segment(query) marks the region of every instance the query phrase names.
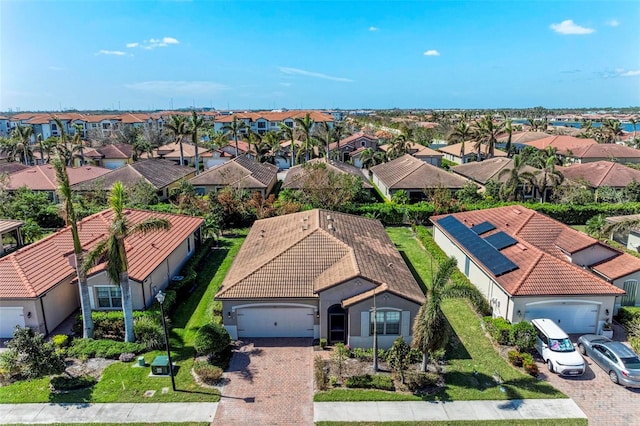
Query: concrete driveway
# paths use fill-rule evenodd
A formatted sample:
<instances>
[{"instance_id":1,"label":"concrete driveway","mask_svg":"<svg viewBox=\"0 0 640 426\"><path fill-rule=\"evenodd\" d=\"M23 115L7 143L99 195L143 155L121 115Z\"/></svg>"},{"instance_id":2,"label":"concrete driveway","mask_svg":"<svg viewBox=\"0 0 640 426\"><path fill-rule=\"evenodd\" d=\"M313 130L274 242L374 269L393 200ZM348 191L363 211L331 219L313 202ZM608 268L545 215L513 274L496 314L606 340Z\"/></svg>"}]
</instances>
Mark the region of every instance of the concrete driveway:
<instances>
[{"instance_id":1,"label":"concrete driveway","mask_svg":"<svg viewBox=\"0 0 640 426\"><path fill-rule=\"evenodd\" d=\"M541 362L537 363L542 377L553 386L572 398L588 417L590 425L624 426L633 425L640 425L640 389L633 389L622 387L611 382L607 373L603 370L588 357L584 357L587 367L585 374L580 377L561 377L548 371L547 367ZM615 331L621 338L615 340L625 340L623 330ZM570 336L575 343L576 336Z\"/></svg>"},{"instance_id":2,"label":"concrete driveway","mask_svg":"<svg viewBox=\"0 0 640 426\"><path fill-rule=\"evenodd\" d=\"M313 352L312 339L298 338L269 338L238 341L228 371L224 373L225 383L221 390L221 398L213 424L220 425L313 425Z\"/></svg>"}]
</instances>

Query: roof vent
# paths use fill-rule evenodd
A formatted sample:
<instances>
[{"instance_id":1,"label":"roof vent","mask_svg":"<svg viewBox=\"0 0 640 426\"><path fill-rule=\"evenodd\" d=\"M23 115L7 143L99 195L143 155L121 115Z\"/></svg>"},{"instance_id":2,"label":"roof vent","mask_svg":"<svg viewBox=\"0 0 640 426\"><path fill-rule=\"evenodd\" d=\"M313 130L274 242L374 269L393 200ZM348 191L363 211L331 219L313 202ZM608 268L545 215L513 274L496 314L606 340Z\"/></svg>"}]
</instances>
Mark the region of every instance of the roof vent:
<instances>
[{"instance_id":1,"label":"roof vent","mask_svg":"<svg viewBox=\"0 0 640 426\"><path fill-rule=\"evenodd\" d=\"M391 262L389 263L388 263L387 267L392 268L393 267L393 263Z\"/></svg>"},{"instance_id":2,"label":"roof vent","mask_svg":"<svg viewBox=\"0 0 640 426\"><path fill-rule=\"evenodd\" d=\"M331 223L329 223L328 226L328 230L330 231L334 231L335 229L334 225Z\"/></svg>"},{"instance_id":3,"label":"roof vent","mask_svg":"<svg viewBox=\"0 0 640 426\"><path fill-rule=\"evenodd\" d=\"M333 219L331 215L329 213L327 216L327 220L329 221L333 221Z\"/></svg>"},{"instance_id":4,"label":"roof vent","mask_svg":"<svg viewBox=\"0 0 640 426\"><path fill-rule=\"evenodd\" d=\"M522 213L521 212L519 209L515 209L515 208L511 211L514 211L512 212L518 215Z\"/></svg>"}]
</instances>

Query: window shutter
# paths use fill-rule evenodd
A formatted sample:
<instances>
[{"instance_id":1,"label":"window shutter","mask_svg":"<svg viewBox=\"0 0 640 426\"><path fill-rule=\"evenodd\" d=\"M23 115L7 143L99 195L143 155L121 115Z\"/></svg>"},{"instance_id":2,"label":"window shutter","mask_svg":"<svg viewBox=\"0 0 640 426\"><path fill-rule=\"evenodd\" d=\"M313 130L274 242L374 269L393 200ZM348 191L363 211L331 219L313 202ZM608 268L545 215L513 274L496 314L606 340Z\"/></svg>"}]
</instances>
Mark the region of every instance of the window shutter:
<instances>
[{"instance_id":1,"label":"window shutter","mask_svg":"<svg viewBox=\"0 0 640 426\"><path fill-rule=\"evenodd\" d=\"M95 306L94 297L94 288L90 286L88 290L90 302L90 306L92 310L96 308Z\"/></svg>"},{"instance_id":2,"label":"window shutter","mask_svg":"<svg viewBox=\"0 0 640 426\"><path fill-rule=\"evenodd\" d=\"M369 336L369 319L370 319L368 310L363 312L361 312L361 337L365 337Z\"/></svg>"},{"instance_id":3,"label":"window shutter","mask_svg":"<svg viewBox=\"0 0 640 426\"><path fill-rule=\"evenodd\" d=\"M401 320L401 336L405 337L406 338L410 336L411 335L410 326L410 312L408 311L402 311Z\"/></svg>"}]
</instances>

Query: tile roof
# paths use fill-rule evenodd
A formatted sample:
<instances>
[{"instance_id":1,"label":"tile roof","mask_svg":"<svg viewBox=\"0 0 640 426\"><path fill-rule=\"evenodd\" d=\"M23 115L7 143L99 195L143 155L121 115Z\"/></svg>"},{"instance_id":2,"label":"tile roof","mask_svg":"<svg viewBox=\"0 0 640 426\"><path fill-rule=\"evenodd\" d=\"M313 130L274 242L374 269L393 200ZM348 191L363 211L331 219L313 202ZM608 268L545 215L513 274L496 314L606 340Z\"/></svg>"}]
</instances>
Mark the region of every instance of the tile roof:
<instances>
[{"instance_id":1,"label":"tile roof","mask_svg":"<svg viewBox=\"0 0 640 426\"><path fill-rule=\"evenodd\" d=\"M175 160L179 160L180 156L180 148L178 142L171 142L173 143L166 144L154 149L151 155L144 153L139 157L143 158L147 158L160 157ZM195 147L193 144L186 142L182 142L183 152L183 158L190 158L195 157ZM208 149L198 146L198 154L200 155L208 151Z\"/></svg>"},{"instance_id":2,"label":"tile roof","mask_svg":"<svg viewBox=\"0 0 640 426\"><path fill-rule=\"evenodd\" d=\"M604 159L613 160L635 159L640 158L640 150L625 145L615 144L593 144L574 148L567 155L574 158L585 159Z\"/></svg>"},{"instance_id":3,"label":"tile roof","mask_svg":"<svg viewBox=\"0 0 640 426\"><path fill-rule=\"evenodd\" d=\"M420 189L431 188L442 186L452 189L457 189L461 188L466 184L467 180L459 176L434 166L418 159L409 154L407 154L388 162L374 166L370 170L373 175L377 176L384 185L391 189Z\"/></svg>"},{"instance_id":4,"label":"tile roof","mask_svg":"<svg viewBox=\"0 0 640 426\"><path fill-rule=\"evenodd\" d=\"M53 191L57 190L58 185L53 165L47 164L43 165L32 166L28 168L10 175L7 189L14 190L24 186L37 191ZM76 168L67 167L67 171L70 185L72 185L102 176L110 172L111 170L95 166L83 166Z\"/></svg>"},{"instance_id":5,"label":"tile roof","mask_svg":"<svg viewBox=\"0 0 640 426\"><path fill-rule=\"evenodd\" d=\"M277 177L278 167L272 164L266 163L260 163L243 155L211 168L200 174L189 181L194 186L202 185L225 186L231 185L248 189L263 189L268 187Z\"/></svg>"},{"instance_id":6,"label":"tile roof","mask_svg":"<svg viewBox=\"0 0 640 426\"><path fill-rule=\"evenodd\" d=\"M5 219L0 218L0 234L2 234L13 230L19 228L24 225L24 222L19 220Z\"/></svg>"},{"instance_id":7,"label":"tile roof","mask_svg":"<svg viewBox=\"0 0 640 426\"><path fill-rule=\"evenodd\" d=\"M361 169L346 163L331 160L327 162L326 158L317 158L309 161L307 163L295 166L289 169L282 186L284 188L297 189L301 189L304 183L304 177L308 175L307 171L309 170L307 165L322 164L326 164L327 171L331 171L338 174L342 174L346 173L362 179L364 188L371 189L371 185L362 173Z\"/></svg>"},{"instance_id":8,"label":"tile roof","mask_svg":"<svg viewBox=\"0 0 640 426\"><path fill-rule=\"evenodd\" d=\"M640 270L640 258L626 253L625 253L592 266L592 269L606 278L610 280L615 280L624 277Z\"/></svg>"},{"instance_id":9,"label":"tile roof","mask_svg":"<svg viewBox=\"0 0 640 426\"><path fill-rule=\"evenodd\" d=\"M428 147L412 141L409 145L409 153L415 157L442 157L443 154Z\"/></svg>"},{"instance_id":10,"label":"tile roof","mask_svg":"<svg viewBox=\"0 0 640 426\"><path fill-rule=\"evenodd\" d=\"M123 166L97 178L74 185L72 189L78 191L94 189L98 184L108 191L116 182L120 181L127 187L133 186L142 179L154 186L158 190L164 188L196 172L192 167L178 165L171 160L161 159L148 159L139 161Z\"/></svg>"},{"instance_id":11,"label":"tile roof","mask_svg":"<svg viewBox=\"0 0 640 426\"><path fill-rule=\"evenodd\" d=\"M129 159L133 157L133 145L127 144L108 144L102 147L96 148L96 150L103 158L110 159Z\"/></svg>"},{"instance_id":12,"label":"tile roof","mask_svg":"<svg viewBox=\"0 0 640 426\"><path fill-rule=\"evenodd\" d=\"M438 151L444 153L455 156L460 157L461 153L462 146L462 142L457 144L447 145L437 149ZM467 155L477 153L478 149L474 148L475 143L472 141L465 141L465 150L464 154ZM494 149L494 157L507 157L507 153L503 151L498 149ZM483 143L480 147L481 154L488 155L488 146Z\"/></svg>"},{"instance_id":13,"label":"tile roof","mask_svg":"<svg viewBox=\"0 0 640 426\"><path fill-rule=\"evenodd\" d=\"M527 131L522 132L516 132L512 133L511 139L512 143L522 144L553 136L545 132ZM498 142L502 143L507 142L509 138L508 134L497 138Z\"/></svg>"},{"instance_id":14,"label":"tile roof","mask_svg":"<svg viewBox=\"0 0 640 426\"><path fill-rule=\"evenodd\" d=\"M587 181L592 188L598 188L602 186L607 186L617 188L622 188L633 182L640 182L640 171L620 164L608 161L597 161L588 163L576 164L566 167L559 167L557 168L565 177L574 181L578 181L583 180Z\"/></svg>"},{"instance_id":15,"label":"tile roof","mask_svg":"<svg viewBox=\"0 0 640 426\"><path fill-rule=\"evenodd\" d=\"M573 151L579 147L597 144L596 140L584 138L578 138L573 136L563 135L556 136L552 136L524 143L525 144L536 148L540 150L543 150L550 146L557 149L558 153L564 154L568 151Z\"/></svg>"},{"instance_id":16,"label":"tile roof","mask_svg":"<svg viewBox=\"0 0 640 426\"><path fill-rule=\"evenodd\" d=\"M216 298L221 299L250 298L315 298L319 292L351 279L361 277L379 286L386 284L391 292L418 303L424 302L423 293L379 221L342 213L317 209L256 221L223 282Z\"/></svg>"},{"instance_id":17,"label":"tile roof","mask_svg":"<svg viewBox=\"0 0 640 426\"><path fill-rule=\"evenodd\" d=\"M589 295L619 295L625 293L621 289L608 283L589 271L567 260L567 253L572 254L589 247L597 245L610 252L612 258L621 254L615 250L584 234L546 216L521 206L508 206L452 214L468 228L489 220L496 228L493 232L482 234L483 238L500 231L504 232L517 240L517 243L499 251L519 267L496 278L489 270L484 271L512 296ZM432 222L437 226L439 220L449 215L432 216ZM450 240L455 241L454 237L449 235ZM476 260L477 265L482 264Z\"/></svg>"},{"instance_id":18,"label":"tile roof","mask_svg":"<svg viewBox=\"0 0 640 426\"><path fill-rule=\"evenodd\" d=\"M492 179L496 181L503 182L508 179L508 174L506 174L501 177L499 175L502 170L511 170L513 167L513 160L505 157L493 157L495 158L485 160L478 162L471 162L451 167L450 170L457 174L476 181L484 185L490 180ZM527 165L525 165L522 170L526 172L535 173L540 170Z\"/></svg>"},{"instance_id":19,"label":"tile roof","mask_svg":"<svg viewBox=\"0 0 640 426\"><path fill-rule=\"evenodd\" d=\"M18 162L13 161L11 162L0 162L0 174L6 173L8 174L12 174L25 169L27 169L30 167Z\"/></svg>"},{"instance_id":20,"label":"tile roof","mask_svg":"<svg viewBox=\"0 0 640 426\"><path fill-rule=\"evenodd\" d=\"M375 144L378 140L378 138L372 135L368 134L363 131L356 132L352 135L342 139L339 143L339 146L342 147L346 146L360 139L366 139ZM338 146L338 142L334 142L329 145L329 151L336 149Z\"/></svg>"},{"instance_id":21,"label":"tile roof","mask_svg":"<svg viewBox=\"0 0 640 426\"><path fill-rule=\"evenodd\" d=\"M40 296L59 283L75 278L75 270L66 258L73 252L73 245L70 226L57 232L0 259L0 298L32 298ZM127 237L126 242L130 278L137 281L143 281L154 270L192 233L202 224L203 219L190 216L134 210L125 210L130 224L134 224L149 218L164 218L170 221L172 229ZM79 236L84 248L92 247L98 241L106 237L113 214L110 209L87 217L78 223ZM104 263L93 269L92 274L104 270Z\"/></svg>"}]
</instances>

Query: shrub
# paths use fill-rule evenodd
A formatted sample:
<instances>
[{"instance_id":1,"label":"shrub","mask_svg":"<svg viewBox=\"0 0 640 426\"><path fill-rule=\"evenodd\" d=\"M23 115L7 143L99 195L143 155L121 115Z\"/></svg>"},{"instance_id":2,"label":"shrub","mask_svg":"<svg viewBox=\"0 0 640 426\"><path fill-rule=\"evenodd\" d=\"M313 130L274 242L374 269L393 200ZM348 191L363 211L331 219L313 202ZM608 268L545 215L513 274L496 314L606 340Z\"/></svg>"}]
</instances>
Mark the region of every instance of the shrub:
<instances>
[{"instance_id":1,"label":"shrub","mask_svg":"<svg viewBox=\"0 0 640 426\"><path fill-rule=\"evenodd\" d=\"M222 325L213 323L208 323L201 327L198 331L195 338L194 347L197 353L211 355L222 351L230 345L231 341L230 335Z\"/></svg>"},{"instance_id":2,"label":"shrub","mask_svg":"<svg viewBox=\"0 0 640 426\"><path fill-rule=\"evenodd\" d=\"M327 339L323 338L322 337L319 341L319 344L320 348L324 350L326 347L328 343Z\"/></svg>"},{"instance_id":3,"label":"shrub","mask_svg":"<svg viewBox=\"0 0 640 426\"><path fill-rule=\"evenodd\" d=\"M523 362L523 365L527 364L534 363L534 361L533 356L529 353L524 352L526 353L521 353L521 357Z\"/></svg>"},{"instance_id":4,"label":"shrub","mask_svg":"<svg viewBox=\"0 0 640 426\"><path fill-rule=\"evenodd\" d=\"M537 335L535 330L532 324L527 321L522 321L513 325L510 332L510 340L513 345L516 346L519 351L527 351L533 348L535 344Z\"/></svg>"},{"instance_id":5,"label":"shrub","mask_svg":"<svg viewBox=\"0 0 640 426\"><path fill-rule=\"evenodd\" d=\"M314 375L316 387L319 390L326 390L328 382L328 372L325 363L323 359L320 355L316 355L314 359Z\"/></svg>"},{"instance_id":6,"label":"shrub","mask_svg":"<svg viewBox=\"0 0 640 426\"><path fill-rule=\"evenodd\" d=\"M511 364L515 366L520 367L523 365L523 360L522 356L520 352L516 350L512 350L508 352L508 359Z\"/></svg>"},{"instance_id":7,"label":"shrub","mask_svg":"<svg viewBox=\"0 0 640 426\"><path fill-rule=\"evenodd\" d=\"M94 328L94 334L93 338L98 340L103 339L109 339L117 341L124 341L124 320L122 311L92 311L92 317ZM160 313L150 310L145 311L133 311L134 321L142 317L150 317L160 319ZM73 330L77 335L82 335L82 315L78 315Z\"/></svg>"},{"instance_id":8,"label":"shrub","mask_svg":"<svg viewBox=\"0 0 640 426\"><path fill-rule=\"evenodd\" d=\"M34 332L31 328L16 327L12 340L7 345L9 354L2 357L3 370L5 370L13 375L17 374L29 379L41 377L47 375L60 373L65 370L65 365L62 355L56 351L54 344L46 341L43 334Z\"/></svg>"},{"instance_id":9,"label":"shrub","mask_svg":"<svg viewBox=\"0 0 640 426\"><path fill-rule=\"evenodd\" d=\"M68 391L86 388L93 386L97 383L97 380L91 376L85 375L77 377L74 377L63 375L59 376L56 376L51 379L49 385L51 390L59 392Z\"/></svg>"},{"instance_id":10,"label":"shrub","mask_svg":"<svg viewBox=\"0 0 640 426\"><path fill-rule=\"evenodd\" d=\"M130 353L126 352L128 353L123 353L118 357L119 361L124 362L129 362L133 361L136 357L136 354L134 353Z\"/></svg>"},{"instance_id":11,"label":"shrub","mask_svg":"<svg viewBox=\"0 0 640 426\"><path fill-rule=\"evenodd\" d=\"M68 350L68 356L82 359L98 357L113 359L118 359L121 354L126 353L133 353L138 354L143 352L147 349L144 344L127 342L118 342L106 339L74 339Z\"/></svg>"},{"instance_id":12,"label":"shrub","mask_svg":"<svg viewBox=\"0 0 640 426\"><path fill-rule=\"evenodd\" d=\"M394 342L392 347L389 349L387 359L392 369L401 376L401 383L405 384L405 379L404 374L410 363L410 347L404 340L402 337L398 337Z\"/></svg>"},{"instance_id":13,"label":"shrub","mask_svg":"<svg viewBox=\"0 0 640 426\"><path fill-rule=\"evenodd\" d=\"M373 349L371 348L367 349L359 348L354 348L352 351L353 356L360 361L368 362L373 360Z\"/></svg>"},{"instance_id":14,"label":"shrub","mask_svg":"<svg viewBox=\"0 0 640 426\"><path fill-rule=\"evenodd\" d=\"M345 380L345 386L349 388L364 388L377 389L391 391L395 389L393 384L392 377L385 375L376 375L364 374L366 375L352 376Z\"/></svg>"},{"instance_id":15,"label":"shrub","mask_svg":"<svg viewBox=\"0 0 640 426\"><path fill-rule=\"evenodd\" d=\"M534 377L538 375L539 373L538 365L534 362L530 363L523 364L524 370L529 374Z\"/></svg>"},{"instance_id":16,"label":"shrub","mask_svg":"<svg viewBox=\"0 0 640 426\"><path fill-rule=\"evenodd\" d=\"M134 322L134 332L137 342L144 344L147 349L150 350L162 348L164 341L164 331L161 325L154 319L149 316L138 317Z\"/></svg>"},{"instance_id":17,"label":"shrub","mask_svg":"<svg viewBox=\"0 0 640 426\"><path fill-rule=\"evenodd\" d=\"M220 367L212 365L205 361L195 361L193 367L194 371L197 376L205 383L209 385L214 385L219 382L222 377L223 371Z\"/></svg>"},{"instance_id":18,"label":"shrub","mask_svg":"<svg viewBox=\"0 0 640 426\"><path fill-rule=\"evenodd\" d=\"M334 345L331 355L331 359L335 365L339 376L342 376L342 372L346 359L350 358L352 352L342 343L338 343Z\"/></svg>"},{"instance_id":19,"label":"shrub","mask_svg":"<svg viewBox=\"0 0 640 426\"><path fill-rule=\"evenodd\" d=\"M640 337L630 337L629 340L629 342L632 348L636 353L640 353Z\"/></svg>"},{"instance_id":20,"label":"shrub","mask_svg":"<svg viewBox=\"0 0 640 426\"><path fill-rule=\"evenodd\" d=\"M626 323L627 333L631 336L640 338L640 317L637 317L633 319L633 320Z\"/></svg>"},{"instance_id":21,"label":"shrub","mask_svg":"<svg viewBox=\"0 0 640 426\"><path fill-rule=\"evenodd\" d=\"M52 340L53 344L59 349L64 348L66 348L69 344L70 339L68 335L60 334L59 335L55 335Z\"/></svg>"},{"instance_id":22,"label":"shrub","mask_svg":"<svg viewBox=\"0 0 640 426\"><path fill-rule=\"evenodd\" d=\"M617 315L618 320L623 326L628 327L628 324L632 322L636 319L640 320L640 307L632 307L626 306L620 308Z\"/></svg>"},{"instance_id":23,"label":"shrub","mask_svg":"<svg viewBox=\"0 0 640 426\"><path fill-rule=\"evenodd\" d=\"M337 376L330 376L329 379L329 385L330 387L334 387L338 386L339 380Z\"/></svg>"},{"instance_id":24,"label":"shrub","mask_svg":"<svg viewBox=\"0 0 640 426\"><path fill-rule=\"evenodd\" d=\"M511 344L511 335L512 325L508 321L503 318L497 317L499 318L492 318L490 328L489 326L489 331L492 336L499 344L503 345L507 345Z\"/></svg>"},{"instance_id":25,"label":"shrub","mask_svg":"<svg viewBox=\"0 0 640 426\"><path fill-rule=\"evenodd\" d=\"M430 372L408 372L406 376L406 384L411 392L419 392L427 388L437 386L440 382L440 377L438 374Z\"/></svg>"}]
</instances>

